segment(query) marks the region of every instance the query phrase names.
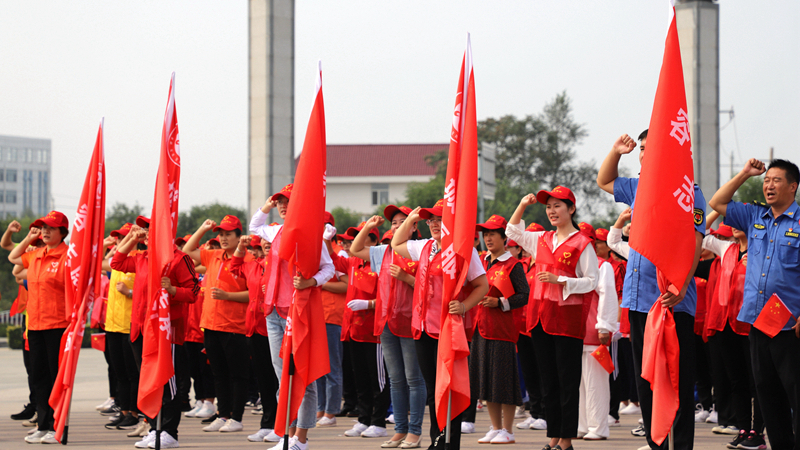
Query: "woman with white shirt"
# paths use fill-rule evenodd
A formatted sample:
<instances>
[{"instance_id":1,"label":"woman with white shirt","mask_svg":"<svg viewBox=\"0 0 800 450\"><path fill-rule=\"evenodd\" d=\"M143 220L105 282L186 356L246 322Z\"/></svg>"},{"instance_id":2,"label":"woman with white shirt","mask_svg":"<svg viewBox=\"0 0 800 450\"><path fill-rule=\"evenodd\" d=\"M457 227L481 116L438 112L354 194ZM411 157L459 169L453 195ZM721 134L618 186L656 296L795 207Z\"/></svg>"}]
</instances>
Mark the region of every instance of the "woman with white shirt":
<instances>
[{"instance_id":1,"label":"woman with white shirt","mask_svg":"<svg viewBox=\"0 0 800 450\"><path fill-rule=\"evenodd\" d=\"M547 435L551 441L542 450L572 450L572 439L577 436L579 409L579 390L581 378L581 362L587 319L598 278L598 260L590 238L581 232L573 217L576 211L575 196L567 187L558 186L551 191L540 191L535 195L529 194L524 197L509 221L506 234L531 254L536 263L537 274L533 281L528 307L527 325L532 334L541 380L548 426ZM557 231L526 232L522 217L527 207L538 202L546 205L547 218Z\"/></svg>"}]
</instances>

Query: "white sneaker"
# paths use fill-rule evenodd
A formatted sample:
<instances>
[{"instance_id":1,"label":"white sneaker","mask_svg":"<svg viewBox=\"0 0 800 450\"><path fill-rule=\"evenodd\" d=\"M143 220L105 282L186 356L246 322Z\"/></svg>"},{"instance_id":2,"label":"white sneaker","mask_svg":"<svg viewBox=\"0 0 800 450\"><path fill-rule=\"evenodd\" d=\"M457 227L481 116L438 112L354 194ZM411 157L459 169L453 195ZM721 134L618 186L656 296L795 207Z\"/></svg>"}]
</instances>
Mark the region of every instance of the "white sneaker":
<instances>
[{"instance_id":1,"label":"white sneaker","mask_svg":"<svg viewBox=\"0 0 800 450\"><path fill-rule=\"evenodd\" d=\"M395 424L394 415L395 414L391 414L386 418L386 422L393 424Z\"/></svg>"},{"instance_id":2,"label":"white sneaker","mask_svg":"<svg viewBox=\"0 0 800 450\"><path fill-rule=\"evenodd\" d=\"M48 431L45 435L41 440L40 443L43 444L59 444L59 443L55 438L55 432L53 431Z\"/></svg>"},{"instance_id":3,"label":"white sneaker","mask_svg":"<svg viewBox=\"0 0 800 450\"><path fill-rule=\"evenodd\" d=\"M265 442L278 442L283 438L274 432L274 430L271 430L267 436L262 440Z\"/></svg>"},{"instance_id":4,"label":"white sneaker","mask_svg":"<svg viewBox=\"0 0 800 450\"><path fill-rule=\"evenodd\" d=\"M608 418L608 426L611 427L620 427L621 425L620 421L609 415Z\"/></svg>"},{"instance_id":5,"label":"white sneaker","mask_svg":"<svg viewBox=\"0 0 800 450\"><path fill-rule=\"evenodd\" d=\"M138 426L134 430L127 434L128 437L136 437L145 436L148 434L150 427L146 420L140 420Z\"/></svg>"},{"instance_id":6,"label":"white sneaker","mask_svg":"<svg viewBox=\"0 0 800 450\"><path fill-rule=\"evenodd\" d=\"M296 437L290 437L289 440L289 444L288 446L289 450L308 450L308 442L305 444L300 443ZM278 444L268 450L283 450L284 446L284 440L282 437L278 442Z\"/></svg>"},{"instance_id":7,"label":"white sneaker","mask_svg":"<svg viewBox=\"0 0 800 450\"><path fill-rule=\"evenodd\" d=\"M528 417L528 414L524 406L518 406L516 409L515 414L515 418L519 419L520 418L524 418Z\"/></svg>"},{"instance_id":8,"label":"white sneaker","mask_svg":"<svg viewBox=\"0 0 800 450\"><path fill-rule=\"evenodd\" d=\"M387 432L385 427L370 426L359 435L365 438L386 437L387 436Z\"/></svg>"},{"instance_id":9,"label":"white sneaker","mask_svg":"<svg viewBox=\"0 0 800 450\"><path fill-rule=\"evenodd\" d=\"M712 406L712 409L709 414L709 415L705 420L706 423L718 423L718 415L716 411L715 411Z\"/></svg>"},{"instance_id":10,"label":"white sneaker","mask_svg":"<svg viewBox=\"0 0 800 450\"><path fill-rule=\"evenodd\" d=\"M498 436L501 430L496 430L492 428L491 426L489 430L484 437L478 440L478 443L484 444L489 443L497 436Z\"/></svg>"},{"instance_id":11,"label":"white sneaker","mask_svg":"<svg viewBox=\"0 0 800 450\"><path fill-rule=\"evenodd\" d=\"M143 439L135 443L134 446L137 448L147 448L150 443L155 441L155 431L151 430Z\"/></svg>"},{"instance_id":12,"label":"white sneaker","mask_svg":"<svg viewBox=\"0 0 800 450\"><path fill-rule=\"evenodd\" d=\"M263 442L265 438L269 433L273 431L274 430L270 429L263 428L254 434L247 436L247 440L251 442Z\"/></svg>"},{"instance_id":13,"label":"white sneaker","mask_svg":"<svg viewBox=\"0 0 800 450\"><path fill-rule=\"evenodd\" d=\"M698 403L696 406L695 419L695 423L700 423L704 422L709 416L711 412L704 410L702 404Z\"/></svg>"},{"instance_id":14,"label":"white sneaker","mask_svg":"<svg viewBox=\"0 0 800 450\"><path fill-rule=\"evenodd\" d=\"M204 401L202 409L196 413L195 413L194 417L199 418L206 419L212 417L216 412L216 407L213 402L209 401Z\"/></svg>"},{"instance_id":15,"label":"white sneaker","mask_svg":"<svg viewBox=\"0 0 800 450\"><path fill-rule=\"evenodd\" d=\"M625 415L629 415L640 414L641 412L641 408L633 403L634 402L630 402L629 404L619 411L620 414Z\"/></svg>"},{"instance_id":16,"label":"white sneaker","mask_svg":"<svg viewBox=\"0 0 800 450\"><path fill-rule=\"evenodd\" d=\"M476 407L476 412L483 412L487 409L486 408L481 401L478 401Z\"/></svg>"},{"instance_id":17,"label":"white sneaker","mask_svg":"<svg viewBox=\"0 0 800 450\"><path fill-rule=\"evenodd\" d=\"M37 430L37 431L32 434L25 437L24 441L31 444L40 443L47 433L46 431Z\"/></svg>"},{"instance_id":18,"label":"white sneaker","mask_svg":"<svg viewBox=\"0 0 800 450\"><path fill-rule=\"evenodd\" d=\"M490 442L492 444L511 444L515 443L515 438L513 433L509 433L506 429L501 429L497 434Z\"/></svg>"},{"instance_id":19,"label":"white sneaker","mask_svg":"<svg viewBox=\"0 0 800 450\"><path fill-rule=\"evenodd\" d=\"M538 430L546 430L547 428L547 423L545 419L536 419L533 423L531 427L531 429Z\"/></svg>"},{"instance_id":20,"label":"white sneaker","mask_svg":"<svg viewBox=\"0 0 800 450\"><path fill-rule=\"evenodd\" d=\"M216 432L218 431L226 424L227 420L223 418L216 418L212 423L207 426L203 428L203 431L210 432Z\"/></svg>"},{"instance_id":21,"label":"white sneaker","mask_svg":"<svg viewBox=\"0 0 800 450\"><path fill-rule=\"evenodd\" d=\"M175 439L165 431L162 431L160 437L160 448L170 449L171 448L179 448L179 442ZM155 433L153 439L148 445L148 448L155 449Z\"/></svg>"},{"instance_id":22,"label":"white sneaker","mask_svg":"<svg viewBox=\"0 0 800 450\"><path fill-rule=\"evenodd\" d=\"M251 412L251 414L256 415L263 415L263 405L259 403Z\"/></svg>"},{"instance_id":23,"label":"white sneaker","mask_svg":"<svg viewBox=\"0 0 800 450\"><path fill-rule=\"evenodd\" d=\"M599 435L591 431L590 431L583 436L583 440L592 441L605 440L608 438Z\"/></svg>"},{"instance_id":24,"label":"white sneaker","mask_svg":"<svg viewBox=\"0 0 800 450\"><path fill-rule=\"evenodd\" d=\"M318 427L333 427L337 426L337 422L335 417L331 418L329 418L325 416L321 417L316 423L317 428Z\"/></svg>"},{"instance_id":25,"label":"white sneaker","mask_svg":"<svg viewBox=\"0 0 800 450\"><path fill-rule=\"evenodd\" d=\"M532 417L528 417L525 421L515 424L516 428L521 429L531 429L533 424L536 419Z\"/></svg>"},{"instance_id":26,"label":"white sneaker","mask_svg":"<svg viewBox=\"0 0 800 450\"><path fill-rule=\"evenodd\" d=\"M110 398L105 399L107 400L94 408L99 411L102 410L106 409L109 407L114 403L114 399Z\"/></svg>"},{"instance_id":27,"label":"white sneaker","mask_svg":"<svg viewBox=\"0 0 800 450\"><path fill-rule=\"evenodd\" d=\"M475 433L475 428L474 423L470 422L462 422L461 426L461 430L462 434L470 434Z\"/></svg>"},{"instance_id":28,"label":"white sneaker","mask_svg":"<svg viewBox=\"0 0 800 450\"><path fill-rule=\"evenodd\" d=\"M196 401L194 406L191 410L184 413L184 416L187 417L191 418L196 417L196 414L203 409L204 403L203 401Z\"/></svg>"},{"instance_id":29,"label":"white sneaker","mask_svg":"<svg viewBox=\"0 0 800 450\"><path fill-rule=\"evenodd\" d=\"M368 427L360 422L356 422L356 424L350 429L344 432L344 435L348 437L360 437L362 432L363 432L368 429Z\"/></svg>"},{"instance_id":30,"label":"white sneaker","mask_svg":"<svg viewBox=\"0 0 800 450\"><path fill-rule=\"evenodd\" d=\"M221 432L235 432L242 431L243 427L242 423L233 419L228 419L224 425L218 430Z\"/></svg>"}]
</instances>

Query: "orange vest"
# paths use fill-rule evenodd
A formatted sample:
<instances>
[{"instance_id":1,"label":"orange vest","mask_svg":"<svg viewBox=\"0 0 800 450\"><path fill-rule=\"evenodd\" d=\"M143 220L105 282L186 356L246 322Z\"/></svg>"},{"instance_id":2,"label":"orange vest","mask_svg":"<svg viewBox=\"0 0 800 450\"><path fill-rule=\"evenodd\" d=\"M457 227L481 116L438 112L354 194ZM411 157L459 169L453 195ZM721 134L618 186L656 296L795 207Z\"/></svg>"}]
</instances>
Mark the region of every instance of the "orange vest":
<instances>
[{"instance_id":1,"label":"orange vest","mask_svg":"<svg viewBox=\"0 0 800 450\"><path fill-rule=\"evenodd\" d=\"M207 269L205 277L206 288L200 327L205 329L242 334L246 333L245 321L248 304L234 301L212 299L211 290L215 287L227 292L239 292L248 290L245 278L234 275L230 270L231 258L226 257L225 250L201 250L201 262Z\"/></svg>"},{"instance_id":2,"label":"orange vest","mask_svg":"<svg viewBox=\"0 0 800 450\"><path fill-rule=\"evenodd\" d=\"M416 274L418 264L412 260L404 258L392 250L391 246L387 246L383 258L378 283L378 289L375 306L376 316L374 334L379 337L387 323L391 332L396 336L406 338L412 338L411 326L413 302L413 288L407 284L393 277L390 268L392 264L398 265L403 271L412 276Z\"/></svg>"},{"instance_id":3,"label":"orange vest","mask_svg":"<svg viewBox=\"0 0 800 450\"><path fill-rule=\"evenodd\" d=\"M501 306L490 308L479 305L474 308L476 311L476 327L482 337L486 339L506 341L516 343L519 337L519 333L514 322L514 316L512 311L504 311L499 307ZM487 271L487 279L491 288L499 277L509 277L512 270L520 261L513 257L511 257L505 261L498 261L490 268L486 269L488 265L488 260L484 259L483 262L484 267ZM516 309L526 309L524 307Z\"/></svg>"},{"instance_id":4,"label":"orange vest","mask_svg":"<svg viewBox=\"0 0 800 450\"><path fill-rule=\"evenodd\" d=\"M32 330L44 330L66 328L69 324L69 317L72 312L72 305L66 305L65 285L67 274L65 263L68 246L62 242L55 248L50 250L46 247L22 255L23 266L27 269L28 276L27 329Z\"/></svg>"}]
</instances>

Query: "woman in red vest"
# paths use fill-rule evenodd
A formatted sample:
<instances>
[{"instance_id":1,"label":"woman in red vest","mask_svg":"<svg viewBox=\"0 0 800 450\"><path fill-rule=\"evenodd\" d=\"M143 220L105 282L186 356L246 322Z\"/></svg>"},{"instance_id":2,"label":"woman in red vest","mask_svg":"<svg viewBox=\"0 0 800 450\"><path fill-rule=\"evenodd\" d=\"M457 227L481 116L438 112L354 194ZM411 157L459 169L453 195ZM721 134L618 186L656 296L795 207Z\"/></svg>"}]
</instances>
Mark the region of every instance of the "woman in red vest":
<instances>
[{"instance_id":1,"label":"woman in red vest","mask_svg":"<svg viewBox=\"0 0 800 450\"><path fill-rule=\"evenodd\" d=\"M445 438L436 419L435 396L436 371L442 302L443 274L441 262L442 215L444 202L441 198L432 208L415 208L393 235L392 248L402 257L419 262L415 280L414 297L411 327L416 346L418 362L426 384L427 396L431 422L430 434L432 445L428 448L444 448ZM488 283L477 252L474 248L466 276L467 284L457 299L450 300L448 313L465 315L469 310L478 304L488 292ZM450 429L451 435L450 450L460 450L462 413L451 419ZM432 238L419 240L409 240L413 226L422 218L426 219ZM470 328L470 314L465 321L466 328Z\"/></svg>"},{"instance_id":2,"label":"woman in red vest","mask_svg":"<svg viewBox=\"0 0 800 450\"><path fill-rule=\"evenodd\" d=\"M539 191L537 195L529 194L522 198L507 227L507 235L531 254L536 263L537 274L533 282L527 313L527 323L536 347L536 356L539 367L547 418L547 435L551 440L543 449L572 450L572 438L577 436L579 409L579 390L581 378L581 363L585 326L598 277L598 260L590 238L581 232L573 217L576 211L575 197L570 189L558 186L551 191ZM556 231L538 232L526 232L521 219L527 207L538 202L546 205L547 216Z\"/></svg>"},{"instance_id":3,"label":"woman in red vest","mask_svg":"<svg viewBox=\"0 0 800 450\"><path fill-rule=\"evenodd\" d=\"M528 303L529 289L522 263L506 250L506 219L494 214L486 223L478 224L475 229L482 231L487 250L483 262L490 288L488 295L476 305L476 328L471 345L470 370L470 383L480 399L486 401L492 426L479 443L508 444L515 442L512 426L517 406L522 405L516 347L519 334L515 324L513 311L523 308Z\"/></svg>"}]
</instances>

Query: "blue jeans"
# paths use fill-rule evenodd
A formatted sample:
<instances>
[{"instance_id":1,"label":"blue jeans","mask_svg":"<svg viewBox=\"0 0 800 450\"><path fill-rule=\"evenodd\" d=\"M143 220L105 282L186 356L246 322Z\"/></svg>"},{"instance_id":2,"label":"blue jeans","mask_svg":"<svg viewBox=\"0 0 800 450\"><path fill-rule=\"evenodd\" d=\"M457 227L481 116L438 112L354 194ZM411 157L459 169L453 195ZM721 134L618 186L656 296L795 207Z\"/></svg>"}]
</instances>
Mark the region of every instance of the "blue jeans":
<instances>
[{"instance_id":1,"label":"blue jeans","mask_svg":"<svg viewBox=\"0 0 800 450\"><path fill-rule=\"evenodd\" d=\"M326 324L326 328L330 363L330 372L316 381L316 388L318 393L317 402L317 411L335 415L339 413L341 409L341 405L343 389L343 372L342 367L343 351L343 347L341 339L341 326L333 324Z\"/></svg>"},{"instance_id":2,"label":"blue jeans","mask_svg":"<svg viewBox=\"0 0 800 450\"><path fill-rule=\"evenodd\" d=\"M387 324L381 335L381 344L383 351L384 359L390 380L390 390L395 423L395 433L409 433L420 436L426 402L426 387L417 357L414 339L398 337L392 333ZM410 419L406 412L410 410Z\"/></svg>"},{"instance_id":3,"label":"blue jeans","mask_svg":"<svg viewBox=\"0 0 800 450\"><path fill-rule=\"evenodd\" d=\"M271 353L272 362L275 373L280 383L282 373L283 359L279 356L286 324L286 320L280 317L274 309L266 318L268 335ZM313 382L308 385L298 412L298 419L289 426L305 429L310 429L315 427L316 423L316 409L317 397L316 384Z\"/></svg>"}]
</instances>

